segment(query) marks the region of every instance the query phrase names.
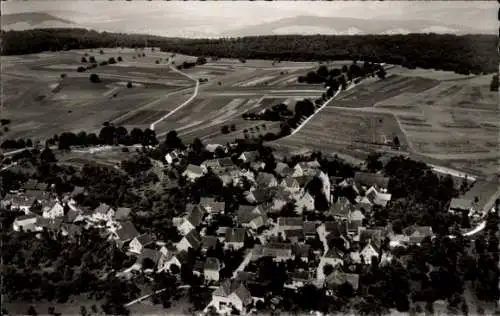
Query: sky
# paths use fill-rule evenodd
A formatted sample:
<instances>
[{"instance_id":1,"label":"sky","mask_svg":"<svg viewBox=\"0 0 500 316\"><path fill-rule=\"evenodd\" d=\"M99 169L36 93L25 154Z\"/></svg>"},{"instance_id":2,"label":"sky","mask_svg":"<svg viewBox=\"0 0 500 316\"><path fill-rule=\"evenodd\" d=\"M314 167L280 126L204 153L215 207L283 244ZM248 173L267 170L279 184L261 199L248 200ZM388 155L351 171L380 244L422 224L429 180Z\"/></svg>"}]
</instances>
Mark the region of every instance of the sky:
<instances>
[{"instance_id":1,"label":"sky","mask_svg":"<svg viewBox=\"0 0 500 316\"><path fill-rule=\"evenodd\" d=\"M498 6L497 1L338 1L265 1L161 1L112 1L66 0L51 1L40 0L36 1L11 1L1 2L2 14L30 12L47 12L82 25L100 25L114 31L130 31L131 27L135 32L146 31L158 34L162 28L174 27L178 24L188 28L220 31L225 28L242 27L300 15L308 15L326 17L350 17L368 19L388 19L392 20L423 19L434 21L438 23L456 24L470 27L489 28L496 29L498 24L496 17Z\"/></svg>"}]
</instances>

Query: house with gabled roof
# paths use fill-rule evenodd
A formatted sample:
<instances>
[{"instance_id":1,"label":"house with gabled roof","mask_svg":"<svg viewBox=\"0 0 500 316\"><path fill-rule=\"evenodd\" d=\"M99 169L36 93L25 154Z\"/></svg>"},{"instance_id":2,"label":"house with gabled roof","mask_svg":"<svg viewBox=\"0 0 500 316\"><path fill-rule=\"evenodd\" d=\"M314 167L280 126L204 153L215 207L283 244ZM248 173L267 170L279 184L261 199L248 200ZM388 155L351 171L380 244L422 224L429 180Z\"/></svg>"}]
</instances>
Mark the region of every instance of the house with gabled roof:
<instances>
[{"instance_id":1,"label":"house with gabled roof","mask_svg":"<svg viewBox=\"0 0 500 316\"><path fill-rule=\"evenodd\" d=\"M283 231L283 237L288 240L290 240L291 243L297 243L300 241L304 241L305 237L303 232L303 228L299 228L297 229L287 229Z\"/></svg>"},{"instance_id":2,"label":"house with gabled roof","mask_svg":"<svg viewBox=\"0 0 500 316\"><path fill-rule=\"evenodd\" d=\"M31 199L22 194L17 194L7 193L3 199L2 198L1 206L4 208L9 208L13 210L16 209L20 210L26 213L29 212L30 207L32 206L34 201Z\"/></svg>"},{"instance_id":3,"label":"house with gabled roof","mask_svg":"<svg viewBox=\"0 0 500 316\"><path fill-rule=\"evenodd\" d=\"M360 203L364 203L374 205L378 205L383 207L387 206L388 203L391 199L392 195L387 193L383 193L379 192L376 188L372 186L365 192L365 196L361 197L361 196L356 197L356 202Z\"/></svg>"},{"instance_id":4,"label":"house with gabled roof","mask_svg":"<svg viewBox=\"0 0 500 316\"><path fill-rule=\"evenodd\" d=\"M130 218L131 208L125 207L118 207L114 216L114 219L117 221L122 221L129 220Z\"/></svg>"},{"instance_id":5,"label":"house with gabled roof","mask_svg":"<svg viewBox=\"0 0 500 316\"><path fill-rule=\"evenodd\" d=\"M225 202L217 202L214 198L206 197L202 197L199 204L205 209L207 213L219 213L224 211L225 207Z\"/></svg>"},{"instance_id":6,"label":"house with gabled roof","mask_svg":"<svg viewBox=\"0 0 500 316\"><path fill-rule=\"evenodd\" d=\"M196 165L190 164L189 164L182 174L182 176L186 177L188 180L189 181L193 182L204 175L204 169L201 167Z\"/></svg>"},{"instance_id":7,"label":"house with gabled roof","mask_svg":"<svg viewBox=\"0 0 500 316\"><path fill-rule=\"evenodd\" d=\"M182 159L183 155L181 151L177 149L174 149L174 150L170 152L165 155L165 161L170 165L178 162Z\"/></svg>"},{"instance_id":8,"label":"house with gabled roof","mask_svg":"<svg viewBox=\"0 0 500 316\"><path fill-rule=\"evenodd\" d=\"M300 162L295 165L293 169L294 170L293 177L310 176L314 176L319 168L320 168L320 164L315 160L314 161L304 162Z\"/></svg>"},{"instance_id":9,"label":"house with gabled roof","mask_svg":"<svg viewBox=\"0 0 500 316\"><path fill-rule=\"evenodd\" d=\"M288 243L276 242L270 242L261 246L260 244L253 246L251 260L257 260L263 257L271 257L275 261L285 261L293 258L293 253L292 244Z\"/></svg>"},{"instance_id":10,"label":"house with gabled roof","mask_svg":"<svg viewBox=\"0 0 500 316\"><path fill-rule=\"evenodd\" d=\"M432 227L430 226L423 226L413 225L403 229L403 234L408 237L408 240L410 244L417 244L421 243L424 238L433 236Z\"/></svg>"},{"instance_id":11,"label":"house with gabled roof","mask_svg":"<svg viewBox=\"0 0 500 316\"><path fill-rule=\"evenodd\" d=\"M286 191L292 194L296 194L300 192L301 190L300 184L299 183L296 178L291 177L287 177L282 180L280 184L281 188L282 188Z\"/></svg>"},{"instance_id":12,"label":"house with gabled roof","mask_svg":"<svg viewBox=\"0 0 500 316\"><path fill-rule=\"evenodd\" d=\"M281 177L291 177L295 171L291 168L286 164L282 162L277 162L275 169L276 174L277 174Z\"/></svg>"},{"instance_id":13,"label":"house with gabled roof","mask_svg":"<svg viewBox=\"0 0 500 316\"><path fill-rule=\"evenodd\" d=\"M387 189L388 187L389 182L390 178L385 176L384 175L380 173L362 172L358 171L360 172L355 172L354 177L354 182L360 186L364 186L368 188L373 186L378 188L381 189Z\"/></svg>"},{"instance_id":14,"label":"house with gabled roof","mask_svg":"<svg viewBox=\"0 0 500 316\"><path fill-rule=\"evenodd\" d=\"M326 216L332 216L334 219L339 220L345 220L349 219L349 214L355 209L353 205L351 204L347 198L343 197L339 197L337 201L337 202L332 204L327 212Z\"/></svg>"},{"instance_id":15,"label":"house with gabled roof","mask_svg":"<svg viewBox=\"0 0 500 316\"><path fill-rule=\"evenodd\" d=\"M334 247L332 247L320 258L320 262L317 269L317 279L320 280L324 280L326 276L324 274L323 270L324 266L329 265L330 265L334 268L335 268L344 264L345 256L343 252L338 249Z\"/></svg>"},{"instance_id":16,"label":"house with gabled roof","mask_svg":"<svg viewBox=\"0 0 500 316\"><path fill-rule=\"evenodd\" d=\"M272 203L270 203L270 210L273 211L281 211L286 204L291 202L295 202L292 196L293 195L288 192L287 192L282 189L278 189L275 194L272 200Z\"/></svg>"},{"instance_id":17,"label":"house with gabled roof","mask_svg":"<svg viewBox=\"0 0 500 316\"><path fill-rule=\"evenodd\" d=\"M135 225L130 221L125 221L121 223L120 224L120 228L115 231L112 235L113 237L116 241L119 248L122 248L124 244L130 241L136 237L140 235L140 234L136 229Z\"/></svg>"},{"instance_id":18,"label":"house with gabled roof","mask_svg":"<svg viewBox=\"0 0 500 316\"><path fill-rule=\"evenodd\" d=\"M133 238L129 245L129 251L135 253L140 254L145 247L154 243L154 239L152 235L146 233L140 235Z\"/></svg>"},{"instance_id":19,"label":"house with gabled roof","mask_svg":"<svg viewBox=\"0 0 500 316\"><path fill-rule=\"evenodd\" d=\"M219 241L217 237L215 236L202 236L202 242L201 249L202 253L206 253L209 249L213 249L218 246L217 245Z\"/></svg>"},{"instance_id":20,"label":"house with gabled roof","mask_svg":"<svg viewBox=\"0 0 500 316\"><path fill-rule=\"evenodd\" d=\"M220 272L224 267L224 263L219 260L218 258L212 257L207 257L204 263L203 270L203 274L206 281L219 281L220 277Z\"/></svg>"},{"instance_id":21,"label":"house with gabled roof","mask_svg":"<svg viewBox=\"0 0 500 316\"><path fill-rule=\"evenodd\" d=\"M385 232L381 229L373 228L368 228L360 227L358 231L359 237L359 243L362 245L369 243L375 244L374 245L379 249L385 236Z\"/></svg>"},{"instance_id":22,"label":"house with gabled roof","mask_svg":"<svg viewBox=\"0 0 500 316\"><path fill-rule=\"evenodd\" d=\"M206 172L210 169L216 174L234 169L236 168L236 167L231 158L227 157L223 157L225 158L220 158L208 160L204 161L201 165L201 168Z\"/></svg>"},{"instance_id":23,"label":"house with gabled roof","mask_svg":"<svg viewBox=\"0 0 500 316\"><path fill-rule=\"evenodd\" d=\"M193 230L197 228L203 223L203 219L205 215L205 211L204 208L199 205L196 205L189 213L185 218L183 222L178 228L178 229L181 234L186 235Z\"/></svg>"},{"instance_id":24,"label":"house with gabled roof","mask_svg":"<svg viewBox=\"0 0 500 316\"><path fill-rule=\"evenodd\" d=\"M278 217L277 221L278 229L279 232L284 232L285 230L302 229L303 229L304 222L302 218L303 217Z\"/></svg>"},{"instance_id":25,"label":"house with gabled roof","mask_svg":"<svg viewBox=\"0 0 500 316\"><path fill-rule=\"evenodd\" d=\"M185 235L177 245L177 249L180 251L186 251L190 248L192 248L195 250L199 249L200 246L201 248L202 240L202 239L199 233L195 230L191 230L187 235Z\"/></svg>"},{"instance_id":26,"label":"house with gabled roof","mask_svg":"<svg viewBox=\"0 0 500 316\"><path fill-rule=\"evenodd\" d=\"M296 199L295 207L295 211L299 213L300 215L304 211L314 211L315 209L315 201L314 197L308 192L306 190L304 193L300 195L301 196Z\"/></svg>"},{"instance_id":27,"label":"house with gabled roof","mask_svg":"<svg viewBox=\"0 0 500 316\"><path fill-rule=\"evenodd\" d=\"M303 231L305 239L313 239L316 237L317 233L317 229L320 224L316 221L305 221L303 224Z\"/></svg>"},{"instance_id":28,"label":"house with gabled roof","mask_svg":"<svg viewBox=\"0 0 500 316\"><path fill-rule=\"evenodd\" d=\"M232 228L227 230L224 242L224 248L228 249L232 249L236 250L240 249L244 247L244 243L247 235L246 230L245 228Z\"/></svg>"},{"instance_id":29,"label":"house with gabled roof","mask_svg":"<svg viewBox=\"0 0 500 316\"><path fill-rule=\"evenodd\" d=\"M380 246L372 242L369 242L363 247L361 251L351 252L351 260L355 263L363 263L369 265L371 264L373 257L379 258L379 257L381 253Z\"/></svg>"},{"instance_id":30,"label":"house with gabled roof","mask_svg":"<svg viewBox=\"0 0 500 316\"><path fill-rule=\"evenodd\" d=\"M257 187L262 188L269 188L278 186L278 183L276 177L272 174L263 172L259 172L256 178Z\"/></svg>"},{"instance_id":31,"label":"house with gabled roof","mask_svg":"<svg viewBox=\"0 0 500 316\"><path fill-rule=\"evenodd\" d=\"M45 218L50 218L52 219L62 217L64 216L64 208L62 204L57 201L52 201L52 203L43 208L43 215L41 215Z\"/></svg>"},{"instance_id":32,"label":"house with gabled roof","mask_svg":"<svg viewBox=\"0 0 500 316\"><path fill-rule=\"evenodd\" d=\"M274 197L275 191L270 188L257 188L257 189L247 192L245 197L248 202L251 203L263 203L269 201Z\"/></svg>"},{"instance_id":33,"label":"house with gabled roof","mask_svg":"<svg viewBox=\"0 0 500 316\"><path fill-rule=\"evenodd\" d=\"M188 255L187 251L181 251L177 252L173 252L163 253L158 262L158 267L157 271L160 273L161 272L170 271L174 265L178 267L180 269L185 262L186 264L187 258L188 260Z\"/></svg>"},{"instance_id":34,"label":"house with gabled roof","mask_svg":"<svg viewBox=\"0 0 500 316\"><path fill-rule=\"evenodd\" d=\"M243 161L245 163L251 163L256 161L259 157L260 156L258 151L246 151L248 152L244 152L237 158Z\"/></svg>"},{"instance_id":35,"label":"house with gabled roof","mask_svg":"<svg viewBox=\"0 0 500 316\"><path fill-rule=\"evenodd\" d=\"M256 230L266 225L267 217L258 205L257 207L241 205L237 211L237 215L236 220L237 224L245 228Z\"/></svg>"},{"instance_id":36,"label":"house with gabled roof","mask_svg":"<svg viewBox=\"0 0 500 316\"><path fill-rule=\"evenodd\" d=\"M115 212L113 208L105 203L101 203L95 210L94 208L94 212L92 215L92 219L96 221L101 221L99 220L106 221L110 221L114 216Z\"/></svg>"},{"instance_id":37,"label":"house with gabled roof","mask_svg":"<svg viewBox=\"0 0 500 316\"><path fill-rule=\"evenodd\" d=\"M296 243L292 245L292 255L296 258L298 258L305 262L308 262L310 253L311 253L311 246L307 244L302 244Z\"/></svg>"},{"instance_id":38,"label":"house with gabled roof","mask_svg":"<svg viewBox=\"0 0 500 316\"><path fill-rule=\"evenodd\" d=\"M233 280L225 280L212 294L212 299L203 312L207 313L212 306L218 314L222 314L231 313L232 308L237 309L241 314L245 312L247 306L252 303L252 296L248 289L240 282Z\"/></svg>"}]
</instances>

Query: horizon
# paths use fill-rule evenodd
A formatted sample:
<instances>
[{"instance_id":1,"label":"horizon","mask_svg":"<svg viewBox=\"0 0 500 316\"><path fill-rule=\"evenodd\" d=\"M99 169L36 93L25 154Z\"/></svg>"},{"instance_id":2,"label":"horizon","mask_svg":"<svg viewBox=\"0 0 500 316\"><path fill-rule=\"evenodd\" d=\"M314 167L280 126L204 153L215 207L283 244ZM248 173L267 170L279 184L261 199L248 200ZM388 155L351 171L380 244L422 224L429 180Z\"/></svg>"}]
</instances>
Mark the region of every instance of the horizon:
<instances>
[{"instance_id":1,"label":"horizon","mask_svg":"<svg viewBox=\"0 0 500 316\"><path fill-rule=\"evenodd\" d=\"M346 18L370 21L397 21L396 33L415 21L425 21L427 25L421 25L432 32L455 33L456 29L475 30L479 33L494 33L498 29L495 13L496 3L489 1L453 1L453 8L448 1L429 1L349 2L285 2L281 1L263 2L229 2L225 1L209 2L93 2L90 6L88 1L48 1L31 2L19 1L1 2L2 15L21 13L46 13L75 23L75 27L89 28L101 31L157 35L168 37L221 37L225 32L301 16L324 18ZM324 34L333 34L336 30L325 27L302 27L296 28L299 36L301 32ZM294 32L289 28L284 32ZM268 35L275 35L271 31Z\"/></svg>"}]
</instances>

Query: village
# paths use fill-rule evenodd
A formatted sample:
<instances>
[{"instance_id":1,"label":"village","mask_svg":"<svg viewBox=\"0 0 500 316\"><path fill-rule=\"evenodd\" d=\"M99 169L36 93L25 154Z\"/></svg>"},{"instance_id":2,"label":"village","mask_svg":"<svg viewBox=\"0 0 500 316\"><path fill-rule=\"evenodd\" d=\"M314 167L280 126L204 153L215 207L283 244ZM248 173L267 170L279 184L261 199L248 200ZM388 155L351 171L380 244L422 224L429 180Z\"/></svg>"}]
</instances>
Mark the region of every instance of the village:
<instances>
[{"instance_id":1,"label":"village","mask_svg":"<svg viewBox=\"0 0 500 316\"><path fill-rule=\"evenodd\" d=\"M24 215L16 217L11 229L39 236L43 230L60 234L66 238L77 240L83 228L95 227L128 256L137 258L131 266L115 273L117 277L130 279L140 274L145 275L166 273L178 275L189 256L196 256L191 272L213 290L210 301L202 313L228 314L256 312L259 305L270 299L269 280L262 280L258 272L260 262L267 260L286 269L283 288L295 292L308 284L328 292L347 285L355 294L360 286L360 275L364 268L375 264L382 267L396 260L405 265L407 256L397 256L401 249L418 246L425 240L435 238L431 226L412 225L405 227L394 227L390 222L380 226L376 213L381 212L393 201L389 187L390 178L380 172L356 171L352 177L345 178L327 175L317 159L303 160L293 165L277 160L271 173L257 150L245 151L231 159L231 146L205 147L225 157L205 160L200 165L188 164L182 173L182 179L188 183L194 183L208 174L217 176L223 184L245 188L243 199L233 212L228 212L223 196L201 196L198 203L187 203L185 213L172 219L181 241L157 240L153 234L139 232L131 218L132 208L102 203L94 209L82 207L75 201L86 194L86 187L77 187L71 192L58 196L51 191L51 185L30 179L20 189L8 192L2 201L2 208L23 211ZM479 198L462 197L451 199L448 211L452 214L465 212L474 227L484 218L483 207L493 209L493 204L479 206ZM166 154L163 162L155 161L165 173L179 167L187 155L189 150L173 149ZM243 260L227 262L226 252L238 252Z\"/></svg>"}]
</instances>

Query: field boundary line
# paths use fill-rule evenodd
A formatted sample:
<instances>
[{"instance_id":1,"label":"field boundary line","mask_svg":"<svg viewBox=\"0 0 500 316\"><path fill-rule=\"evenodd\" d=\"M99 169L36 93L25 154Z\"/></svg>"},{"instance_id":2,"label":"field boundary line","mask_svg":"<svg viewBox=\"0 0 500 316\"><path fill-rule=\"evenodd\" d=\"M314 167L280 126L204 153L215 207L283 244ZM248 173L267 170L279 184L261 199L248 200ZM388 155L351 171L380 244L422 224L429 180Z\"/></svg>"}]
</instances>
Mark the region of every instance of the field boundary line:
<instances>
[{"instance_id":1,"label":"field boundary line","mask_svg":"<svg viewBox=\"0 0 500 316\"><path fill-rule=\"evenodd\" d=\"M198 95L199 84L199 80L194 79L194 78L187 74L179 70L174 67L170 66L170 69L181 74L190 79L196 82L195 89L193 94L190 98L180 105L159 119L154 122L150 124L150 129L154 131L155 125L163 121L188 104Z\"/></svg>"}]
</instances>

